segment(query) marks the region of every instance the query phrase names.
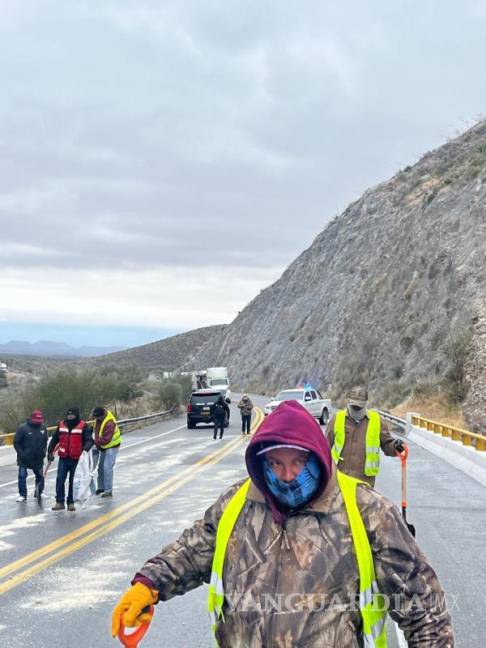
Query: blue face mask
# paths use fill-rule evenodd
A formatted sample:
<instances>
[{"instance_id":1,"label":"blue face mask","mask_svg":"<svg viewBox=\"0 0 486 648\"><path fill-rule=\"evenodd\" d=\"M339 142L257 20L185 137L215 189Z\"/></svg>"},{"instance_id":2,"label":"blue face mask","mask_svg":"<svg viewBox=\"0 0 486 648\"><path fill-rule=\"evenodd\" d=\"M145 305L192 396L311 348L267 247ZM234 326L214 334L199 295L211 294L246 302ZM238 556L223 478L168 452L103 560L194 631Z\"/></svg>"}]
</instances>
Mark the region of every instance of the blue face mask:
<instances>
[{"instance_id":1,"label":"blue face mask","mask_svg":"<svg viewBox=\"0 0 486 648\"><path fill-rule=\"evenodd\" d=\"M283 481L276 476L269 464L265 459L263 466L265 480L273 496L281 503L290 508L296 508L306 503L316 492L320 483L321 469L319 462L315 456L311 455L299 475L290 482Z\"/></svg>"}]
</instances>

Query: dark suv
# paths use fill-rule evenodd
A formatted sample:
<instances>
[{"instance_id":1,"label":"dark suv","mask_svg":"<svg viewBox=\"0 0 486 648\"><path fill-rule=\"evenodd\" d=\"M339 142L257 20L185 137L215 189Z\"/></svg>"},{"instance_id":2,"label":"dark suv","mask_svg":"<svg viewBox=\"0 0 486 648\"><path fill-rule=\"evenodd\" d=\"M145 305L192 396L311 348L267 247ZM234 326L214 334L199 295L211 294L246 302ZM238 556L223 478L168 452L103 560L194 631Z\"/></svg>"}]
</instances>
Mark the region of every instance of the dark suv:
<instances>
[{"instance_id":1,"label":"dark suv","mask_svg":"<svg viewBox=\"0 0 486 648\"><path fill-rule=\"evenodd\" d=\"M202 389L192 393L190 400L187 406L187 425L188 429L194 429L197 423L213 424L213 419L212 414L214 405L221 395L222 392L208 389ZM225 427L229 426L229 420L225 420Z\"/></svg>"}]
</instances>

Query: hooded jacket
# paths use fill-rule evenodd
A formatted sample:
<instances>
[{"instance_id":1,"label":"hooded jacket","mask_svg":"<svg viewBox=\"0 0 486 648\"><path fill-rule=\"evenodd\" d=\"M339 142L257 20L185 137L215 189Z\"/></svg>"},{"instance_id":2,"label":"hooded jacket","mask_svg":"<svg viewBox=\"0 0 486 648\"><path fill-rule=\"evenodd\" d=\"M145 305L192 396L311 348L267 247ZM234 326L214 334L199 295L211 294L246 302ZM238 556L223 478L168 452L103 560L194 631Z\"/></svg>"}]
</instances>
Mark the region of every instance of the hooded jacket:
<instances>
[{"instance_id":1,"label":"hooded jacket","mask_svg":"<svg viewBox=\"0 0 486 648\"><path fill-rule=\"evenodd\" d=\"M44 424L33 424L29 418L26 422L19 426L15 434L14 441L14 447L17 453L17 466L32 469L41 469L45 458L48 438L46 428Z\"/></svg>"},{"instance_id":2,"label":"hooded jacket","mask_svg":"<svg viewBox=\"0 0 486 648\"><path fill-rule=\"evenodd\" d=\"M361 615L356 601L359 591L358 571L344 502L337 483L328 445L317 423L298 403L284 402L264 421L248 446L246 457L247 468L252 480L245 503L229 539L223 573L225 600L223 610L224 620L218 623L215 634L221 648L323 648L361 648ZM453 648L454 642L450 619L436 575L406 527L398 510L392 503L366 485L357 488L357 501L371 545L378 585L381 592L390 596L390 614L404 631L410 647ZM210 578L218 524L224 509L241 484L241 481L228 489L206 512L203 519L197 521L175 541L146 563L132 582L141 582L159 591L159 599L164 601L209 582ZM298 511L285 511L273 500L264 480L258 449L277 443L300 445L315 453L323 469L320 489L313 500Z\"/></svg>"},{"instance_id":3,"label":"hooded jacket","mask_svg":"<svg viewBox=\"0 0 486 648\"><path fill-rule=\"evenodd\" d=\"M218 399L214 405L213 404L212 415L213 421L216 423L223 424L226 419L229 419L230 414L230 410L228 405L221 394Z\"/></svg>"}]
</instances>

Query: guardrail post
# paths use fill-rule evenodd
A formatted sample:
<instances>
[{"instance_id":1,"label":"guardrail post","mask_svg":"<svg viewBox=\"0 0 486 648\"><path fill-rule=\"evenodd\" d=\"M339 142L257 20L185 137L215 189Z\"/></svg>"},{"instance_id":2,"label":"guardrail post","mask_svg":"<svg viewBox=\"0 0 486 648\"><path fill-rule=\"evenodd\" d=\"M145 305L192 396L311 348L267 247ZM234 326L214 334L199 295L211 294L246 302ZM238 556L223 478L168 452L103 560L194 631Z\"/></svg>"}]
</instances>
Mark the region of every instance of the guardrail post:
<instances>
[{"instance_id":1,"label":"guardrail post","mask_svg":"<svg viewBox=\"0 0 486 648\"><path fill-rule=\"evenodd\" d=\"M441 426L442 428L442 436L449 438L451 438L452 434L452 431L450 427L446 426Z\"/></svg>"},{"instance_id":2,"label":"guardrail post","mask_svg":"<svg viewBox=\"0 0 486 648\"><path fill-rule=\"evenodd\" d=\"M476 439L476 450L481 451L486 451L486 438L482 438L484 439Z\"/></svg>"},{"instance_id":3,"label":"guardrail post","mask_svg":"<svg viewBox=\"0 0 486 648\"><path fill-rule=\"evenodd\" d=\"M406 421L405 436L407 436L412 432L415 425L418 426L418 421L416 420L420 418L420 414L419 414L415 412L407 412L406 415Z\"/></svg>"},{"instance_id":4,"label":"guardrail post","mask_svg":"<svg viewBox=\"0 0 486 648\"><path fill-rule=\"evenodd\" d=\"M451 438L454 440L459 441L461 440L462 435L460 431L456 429L452 429L452 434Z\"/></svg>"}]
</instances>

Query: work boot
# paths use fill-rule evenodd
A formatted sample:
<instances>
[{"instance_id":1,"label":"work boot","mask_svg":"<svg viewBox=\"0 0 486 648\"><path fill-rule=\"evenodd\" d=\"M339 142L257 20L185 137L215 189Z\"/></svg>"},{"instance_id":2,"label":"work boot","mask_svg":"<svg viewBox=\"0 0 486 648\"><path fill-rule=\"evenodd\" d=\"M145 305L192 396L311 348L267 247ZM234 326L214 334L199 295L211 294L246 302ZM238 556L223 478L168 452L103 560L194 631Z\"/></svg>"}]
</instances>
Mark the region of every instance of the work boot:
<instances>
[{"instance_id":1,"label":"work boot","mask_svg":"<svg viewBox=\"0 0 486 648\"><path fill-rule=\"evenodd\" d=\"M112 492L111 490L109 491L105 491L101 494L101 498L105 498L112 497Z\"/></svg>"},{"instance_id":2,"label":"work boot","mask_svg":"<svg viewBox=\"0 0 486 648\"><path fill-rule=\"evenodd\" d=\"M65 504L60 502L55 501L57 502L55 504L52 508L53 511L65 510Z\"/></svg>"},{"instance_id":3,"label":"work boot","mask_svg":"<svg viewBox=\"0 0 486 648\"><path fill-rule=\"evenodd\" d=\"M68 503L67 507L68 511L74 512L76 509L74 504L72 503Z\"/></svg>"},{"instance_id":4,"label":"work boot","mask_svg":"<svg viewBox=\"0 0 486 648\"><path fill-rule=\"evenodd\" d=\"M217 436L216 431L213 436L213 439L216 440L217 438Z\"/></svg>"},{"instance_id":5,"label":"work boot","mask_svg":"<svg viewBox=\"0 0 486 648\"><path fill-rule=\"evenodd\" d=\"M219 438L220 439L224 438L223 437L223 433L221 431Z\"/></svg>"},{"instance_id":6,"label":"work boot","mask_svg":"<svg viewBox=\"0 0 486 648\"><path fill-rule=\"evenodd\" d=\"M100 494L104 493L104 489L97 489L95 492L96 495L100 495Z\"/></svg>"}]
</instances>

